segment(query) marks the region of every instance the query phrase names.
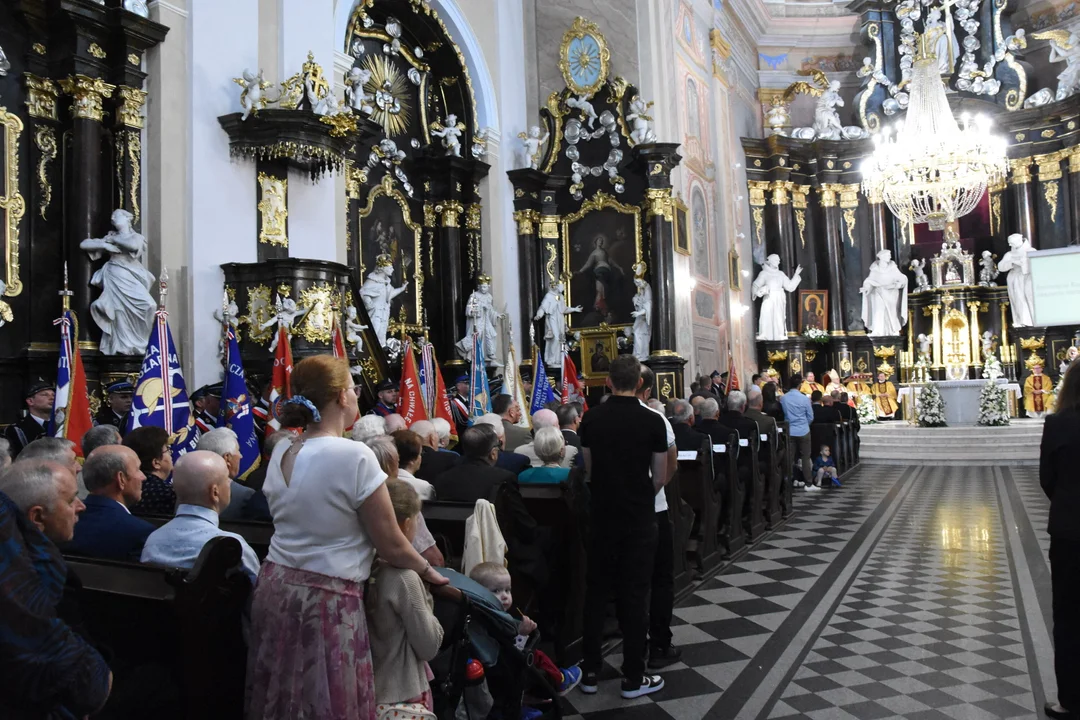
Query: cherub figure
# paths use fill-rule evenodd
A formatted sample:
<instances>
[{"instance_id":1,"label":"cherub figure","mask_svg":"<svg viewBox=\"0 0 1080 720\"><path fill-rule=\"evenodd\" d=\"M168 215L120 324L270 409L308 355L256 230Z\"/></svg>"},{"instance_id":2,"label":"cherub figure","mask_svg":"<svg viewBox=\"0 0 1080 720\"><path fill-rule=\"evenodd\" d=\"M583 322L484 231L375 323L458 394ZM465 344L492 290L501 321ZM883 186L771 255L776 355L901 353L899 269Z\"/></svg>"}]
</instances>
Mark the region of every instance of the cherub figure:
<instances>
[{"instance_id":1,"label":"cherub figure","mask_svg":"<svg viewBox=\"0 0 1080 720\"><path fill-rule=\"evenodd\" d=\"M983 287L992 287L996 286L995 280L1000 274L996 264L990 251L983 251L981 256L980 265L981 269L980 272L979 285Z\"/></svg>"},{"instance_id":2,"label":"cherub figure","mask_svg":"<svg viewBox=\"0 0 1080 720\"><path fill-rule=\"evenodd\" d=\"M915 273L915 292L919 292L930 288L930 284L924 270L926 261L916 258L911 261L909 268Z\"/></svg>"},{"instance_id":3,"label":"cherub figure","mask_svg":"<svg viewBox=\"0 0 1080 720\"><path fill-rule=\"evenodd\" d=\"M224 308L218 308L213 311L213 317L222 326L229 325L235 333L239 328L238 307L234 300L229 299ZM218 349L219 359L223 359L225 351L223 335L219 341Z\"/></svg>"},{"instance_id":4,"label":"cherub figure","mask_svg":"<svg viewBox=\"0 0 1080 720\"><path fill-rule=\"evenodd\" d=\"M264 81L262 69L257 74L245 69L242 74L242 78L233 78L234 82L243 88L240 97L240 103L243 110L242 121L246 121L250 116L257 115L259 110L263 109L272 101L266 97L264 91L271 83Z\"/></svg>"},{"instance_id":5,"label":"cherub figure","mask_svg":"<svg viewBox=\"0 0 1080 720\"><path fill-rule=\"evenodd\" d=\"M431 134L436 137L442 138L443 144L447 156L461 157L461 144L460 139L466 129L464 123L459 123L455 114L449 114L445 119L444 123L433 122L431 125Z\"/></svg>"},{"instance_id":6,"label":"cherub figure","mask_svg":"<svg viewBox=\"0 0 1080 720\"><path fill-rule=\"evenodd\" d=\"M595 129L595 124L598 118L596 111L586 95L583 94L576 97L570 95L566 101L567 106L574 109L578 109L582 115L582 119L587 119L587 123L590 131Z\"/></svg>"},{"instance_id":7,"label":"cherub figure","mask_svg":"<svg viewBox=\"0 0 1080 720\"><path fill-rule=\"evenodd\" d=\"M933 341L933 335L929 335L920 333L917 339L919 350L918 361L928 365L930 361L931 346Z\"/></svg>"},{"instance_id":8,"label":"cherub figure","mask_svg":"<svg viewBox=\"0 0 1080 720\"><path fill-rule=\"evenodd\" d=\"M345 88L345 99L348 106L355 110L370 116L374 111L373 96L365 91L364 87L371 79L372 75L371 71L363 67L353 67L344 80Z\"/></svg>"},{"instance_id":9,"label":"cherub figure","mask_svg":"<svg viewBox=\"0 0 1080 720\"><path fill-rule=\"evenodd\" d=\"M542 138L541 135L542 129L538 126L533 126L529 128L528 133L519 133L518 137L521 139L524 151L523 161L526 166L534 170L538 170L541 159L541 150L543 145L548 141L550 134L545 132Z\"/></svg>"},{"instance_id":10,"label":"cherub figure","mask_svg":"<svg viewBox=\"0 0 1080 720\"><path fill-rule=\"evenodd\" d=\"M306 313L306 308L298 307L294 300L287 297L283 300L276 294L275 299L275 315L261 326L264 330L276 325L280 330L283 326L289 334L297 317ZM271 353L276 352L280 334L275 332L270 348Z\"/></svg>"},{"instance_id":11,"label":"cherub figure","mask_svg":"<svg viewBox=\"0 0 1080 720\"><path fill-rule=\"evenodd\" d=\"M357 354L361 354L363 350L363 342L361 333L370 327L359 322L357 310L354 306L349 306L346 311L345 323L346 329L346 341L350 344L354 346Z\"/></svg>"},{"instance_id":12,"label":"cherub figure","mask_svg":"<svg viewBox=\"0 0 1080 720\"><path fill-rule=\"evenodd\" d=\"M631 113L627 115L626 120L632 123L631 138L635 145L656 142L656 135L652 128L652 117L646 114L647 110L655 103L651 102L647 103L639 96L634 96L630 103Z\"/></svg>"},{"instance_id":13,"label":"cherub figure","mask_svg":"<svg viewBox=\"0 0 1080 720\"><path fill-rule=\"evenodd\" d=\"M1033 34L1033 39L1048 39L1052 48L1048 60L1053 63L1065 61L1066 65L1065 69L1058 75L1058 85L1055 96L1056 100L1060 101L1076 93L1080 86L1080 30L1071 31L1061 29L1045 31Z\"/></svg>"},{"instance_id":14,"label":"cherub figure","mask_svg":"<svg viewBox=\"0 0 1080 720\"><path fill-rule=\"evenodd\" d=\"M387 78L376 91L375 96L375 104L378 109L395 115L401 113L401 106L400 102L394 95L392 91L392 82Z\"/></svg>"}]
</instances>

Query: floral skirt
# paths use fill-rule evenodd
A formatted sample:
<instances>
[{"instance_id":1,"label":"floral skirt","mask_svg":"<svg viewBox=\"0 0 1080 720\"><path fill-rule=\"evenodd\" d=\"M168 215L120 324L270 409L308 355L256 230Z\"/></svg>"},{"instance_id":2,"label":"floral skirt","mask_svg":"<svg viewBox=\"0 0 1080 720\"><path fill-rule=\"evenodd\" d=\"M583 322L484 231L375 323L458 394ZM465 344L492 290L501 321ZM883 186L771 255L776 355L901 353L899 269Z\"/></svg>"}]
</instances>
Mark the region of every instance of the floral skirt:
<instances>
[{"instance_id":1,"label":"floral skirt","mask_svg":"<svg viewBox=\"0 0 1080 720\"><path fill-rule=\"evenodd\" d=\"M262 565L252 600L250 643L247 668L246 703L248 720L376 720L376 708L372 666L361 583L292 568L265 561Z\"/></svg>"}]
</instances>

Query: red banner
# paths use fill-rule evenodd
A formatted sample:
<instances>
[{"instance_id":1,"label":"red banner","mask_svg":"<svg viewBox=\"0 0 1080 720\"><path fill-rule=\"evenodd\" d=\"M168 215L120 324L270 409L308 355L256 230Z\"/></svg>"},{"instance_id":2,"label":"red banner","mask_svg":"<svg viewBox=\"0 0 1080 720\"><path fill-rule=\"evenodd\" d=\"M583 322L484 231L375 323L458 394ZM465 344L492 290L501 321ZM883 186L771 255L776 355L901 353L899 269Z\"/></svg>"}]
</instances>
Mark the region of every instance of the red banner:
<instances>
[{"instance_id":1,"label":"red banner","mask_svg":"<svg viewBox=\"0 0 1080 720\"><path fill-rule=\"evenodd\" d=\"M272 387L269 399L270 409L272 418L267 427L267 433L281 429L281 425L278 419L282 403L291 397L291 374L293 370L293 362L291 352L290 338L286 328L282 326L278 331L278 339L275 351L272 379Z\"/></svg>"},{"instance_id":2,"label":"red banner","mask_svg":"<svg viewBox=\"0 0 1080 720\"><path fill-rule=\"evenodd\" d=\"M406 343L403 361L398 412L405 420L406 426L410 426L416 421L428 419L420 384L419 375L412 344Z\"/></svg>"},{"instance_id":3,"label":"red banner","mask_svg":"<svg viewBox=\"0 0 1080 720\"><path fill-rule=\"evenodd\" d=\"M574 363L568 352L564 349L563 356L562 379L562 386L561 403L565 404L579 398L586 412L588 409L584 384L578 376L578 372ZM572 391L578 398L571 398Z\"/></svg>"}]
</instances>

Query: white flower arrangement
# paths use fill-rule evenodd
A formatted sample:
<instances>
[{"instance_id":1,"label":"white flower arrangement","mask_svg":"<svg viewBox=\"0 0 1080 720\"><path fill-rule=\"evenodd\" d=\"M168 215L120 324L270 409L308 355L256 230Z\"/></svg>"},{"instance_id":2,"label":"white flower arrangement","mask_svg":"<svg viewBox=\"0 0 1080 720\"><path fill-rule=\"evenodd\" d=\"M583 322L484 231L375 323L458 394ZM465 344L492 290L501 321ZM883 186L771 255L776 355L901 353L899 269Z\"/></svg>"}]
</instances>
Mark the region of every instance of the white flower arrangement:
<instances>
[{"instance_id":1,"label":"white flower arrangement","mask_svg":"<svg viewBox=\"0 0 1080 720\"><path fill-rule=\"evenodd\" d=\"M980 395L978 426L1008 426L1010 422L1006 390L1003 386L999 385L995 381L987 380Z\"/></svg>"},{"instance_id":2,"label":"white flower arrangement","mask_svg":"<svg viewBox=\"0 0 1080 720\"><path fill-rule=\"evenodd\" d=\"M818 328L808 327L803 333L804 338L811 342L819 344L826 344L830 338L828 332Z\"/></svg>"},{"instance_id":3,"label":"white flower arrangement","mask_svg":"<svg viewBox=\"0 0 1080 720\"><path fill-rule=\"evenodd\" d=\"M934 382L929 382L921 391L916 402L916 419L919 427L943 427L947 425L945 418L945 405L939 390Z\"/></svg>"},{"instance_id":4,"label":"white flower arrangement","mask_svg":"<svg viewBox=\"0 0 1080 720\"><path fill-rule=\"evenodd\" d=\"M869 394L865 394L860 396L857 406L857 412L860 425L878 424L876 405L873 397Z\"/></svg>"}]
</instances>

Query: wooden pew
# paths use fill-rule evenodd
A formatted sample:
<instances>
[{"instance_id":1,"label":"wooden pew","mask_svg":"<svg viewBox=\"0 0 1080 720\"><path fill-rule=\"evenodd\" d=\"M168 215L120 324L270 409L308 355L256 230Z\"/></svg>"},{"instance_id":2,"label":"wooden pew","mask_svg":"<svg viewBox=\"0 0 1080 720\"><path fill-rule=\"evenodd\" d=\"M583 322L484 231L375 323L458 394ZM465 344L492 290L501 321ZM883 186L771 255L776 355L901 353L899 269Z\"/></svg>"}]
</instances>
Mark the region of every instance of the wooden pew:
<instances>
[{"instance_id":1,"label":"wooden pew","mask_svg":"<svg viewBox=\"0 0 1080 720\"><path fill-rule=\"evenodd\" d=\"M668 514L673 536L673 564L674 586L676 596L689 587L693 580L693 570L688 557L687 546L692 534L693 526L696 515L690 504L684 499L682 470L680 466L673 478L665 487L665 494L668 505ZM711 447L708 453L711 460ZM712 481L710 474L709 479L711 485Z\"/></svg>"},{"instance_id":2,"label":"wooden pew","mask_svg":"<svg viewBox=\"0 0 1080 720\"><path fill-rule=\"evenodd\" d=\"M274 527L272 523L260 521L220 521L219 526L222 530L239 535L250 545L261 561L267 556L271 540L274 533ZM139 515L139 517L151 523L156 527L160 527L171 520L174 516L152 515Z\"/></svg>"},{"instance_id":3,"label":"wooden pew","mask_svg":"<svg viewBox=\"0 0 1080 720\"><path fill-rule=\"evenodd\" d=\"M428 528L434 536L446 562L446 566L460 571L465 537L465 523L473 513L475 503L436 501L424 501L422 512Z\"/></svg>"},{"instance_id":4,"label":"wooden pew","mask_svg":"<svg viewBox=\"0 0 1080 720\"><path fill-rule=\"evenodd\" d=\"M740 483L738 471L738 456L739 446L737 433L733 431L729 434L727 444L714 444L712 448L714 471L717 475L723 474L728 481L727 497L722 499L722 526L720 531L721 539L726 549L727 557L731 557L746 545L746 536L742 520L742 512L745 495L745 490Z\"/></svg>"},{"instance_id":5,"label":"wooden pew","mask_svg":"<svg viewBox=\"0 0 1080 720\"><path fill-rule=\"evenodd\" d=\"M241 546L234 538L218 537L207 542L191 570L186 570L150 565L66 556L67 565L79 576L83 586L79 601L89 634L111 650L117 660L126 665L157 665L168 671L179 690L184 717L194 720L222 717L243 717L247 650L241 634L241 617L252 588L247 576L240 571Z\"/></svg>"},{"instance_id":6,"label":"wooden pew","mask_svg":"<svg viewBox=\"0 0 1080 720\"><path fill-rule=\"evenodd\" d=\"M763 506L765 494L765 477L759 461L759 453L760 441L757 435L751 438L739 440L740 449L739 461L750 468L750 486L744 489L745 496L743 508L743 512L748 542L756 541L765 531L765 520L763 510Z\"/></svg>"},{"instance_id":7,"label":"wooden pew","mask_svg":"<svg viewBox=\"0 0 1080 720\"><path fill-rule=\"evenodd\" d=\"M719 542L719 535L723 502L716 487L716 473L714 469L714 457L710 439L706 437L693 459L689 458L690 453L680 453L678 476L680 480L679 490L681 497L690 507L698 520L698 559L702 573L707 574L718 566L722 558Z\"/></svg>"},{"instance_id":8,"label":"wooden pew","mask_svg":"<svg viewBox=\"0 0 1080 720\"><path fill-rule=\"evenodd\" d=\"M786 519L793 513L793 486L794 478L793 474L794 454L795 449L790 437L790 425L785 421L777 423L778 442L780 448L778 453L781 470L781 490L779 495L780 499L782 517Z\"/></svg>"},{"instance_id":9,"label":"wooden pew","mask_svg":"<svg viewBox=\"0 0 1080 720\"><path fill-rule=\"evenodd\" d=\"M782 517L780 496L782 477L781 460L779 448L779 437L776 430L760 434L759 465L765 480L764 521L767 529L771 529L779 523Z\"/></svg>"}]
</instances>

